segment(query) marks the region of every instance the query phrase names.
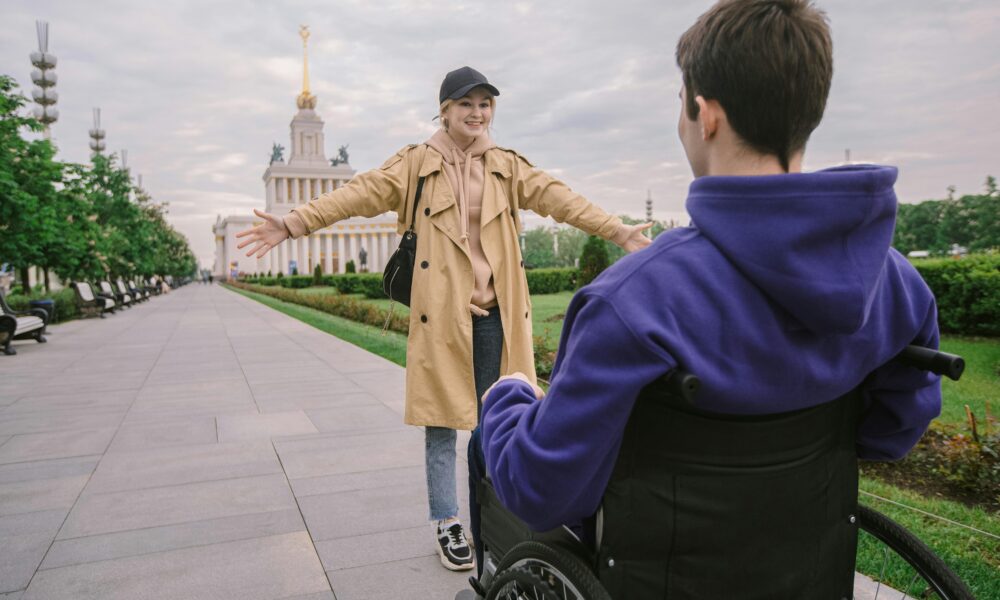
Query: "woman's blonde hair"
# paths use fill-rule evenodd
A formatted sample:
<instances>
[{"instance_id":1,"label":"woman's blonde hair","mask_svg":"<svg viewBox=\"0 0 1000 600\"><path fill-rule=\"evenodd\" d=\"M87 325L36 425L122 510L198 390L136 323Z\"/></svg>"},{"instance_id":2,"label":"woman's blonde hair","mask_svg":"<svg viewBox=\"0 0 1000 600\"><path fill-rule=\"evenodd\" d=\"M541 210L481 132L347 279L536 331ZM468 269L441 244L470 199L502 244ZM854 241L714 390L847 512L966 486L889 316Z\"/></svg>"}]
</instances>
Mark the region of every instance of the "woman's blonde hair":
<instances>
[{"instance_id":1,"label":"woman's blonde hair","mask_svg":"<svg viewBox=\"0 0 1000 600\"><path fill-rule=\"evenodd\" d=\"M449 98L440 104L439 111L439 119L442 126L446 132L448 129L448 123L445 114L448 109L455 101L455 100ZM496 103L495 98L492 94L489 97L491 112L495 112ZM492 125L492 119L488 127Z\"/></svg>"}]
</instances>

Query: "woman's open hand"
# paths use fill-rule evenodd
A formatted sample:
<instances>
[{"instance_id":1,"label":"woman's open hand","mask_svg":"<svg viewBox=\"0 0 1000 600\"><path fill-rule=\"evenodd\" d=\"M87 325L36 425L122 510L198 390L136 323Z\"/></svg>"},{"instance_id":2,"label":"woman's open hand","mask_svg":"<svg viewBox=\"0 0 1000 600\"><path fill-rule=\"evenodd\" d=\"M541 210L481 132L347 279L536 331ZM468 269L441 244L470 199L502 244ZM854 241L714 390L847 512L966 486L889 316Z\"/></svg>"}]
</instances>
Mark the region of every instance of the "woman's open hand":
<instances>
[{"instance_id":1,"label":"woman's open hand","mask_svg":"<svg viewBox=\"0 0 1000 600\"><path fill-rule=\"evenodd\" d=\"M640 250L651 244L651 240L643 234L643 231L652 227L654 223L646 223L635 225L622 224L612 241L629 253Z\"/></svg>"},{"instance_id":2,"label":"woman's open hand","mask_svg":"<svg viewBox=\"0 0 1000 600\"><path fill-rule=\"evenodd\" d=\"M506 380L516 380L521 381L530 385L537 400L541 400L545 397L545 392L528 378L526 375L520 372L514 372L514 373L500 377L482 396L481 400L485 402L486 398L490 395L496 385Z\"/></svg>"},{"instance_id":3,"label":"woman's open hand","mask_svg":"<svg viewBox=\"0 0 1000 600\"><path fill-rule=\"evenodd\" d=\"M256 253L256 258L260 258L273 248L289 237L289 233L281 217L255 209L254 214L265 220L262 224L240 232L236 234L236 238L245 237L249 238L237 245L238 249L254 244L246 254L249 258Z\"/></svg>"}]
</instances>

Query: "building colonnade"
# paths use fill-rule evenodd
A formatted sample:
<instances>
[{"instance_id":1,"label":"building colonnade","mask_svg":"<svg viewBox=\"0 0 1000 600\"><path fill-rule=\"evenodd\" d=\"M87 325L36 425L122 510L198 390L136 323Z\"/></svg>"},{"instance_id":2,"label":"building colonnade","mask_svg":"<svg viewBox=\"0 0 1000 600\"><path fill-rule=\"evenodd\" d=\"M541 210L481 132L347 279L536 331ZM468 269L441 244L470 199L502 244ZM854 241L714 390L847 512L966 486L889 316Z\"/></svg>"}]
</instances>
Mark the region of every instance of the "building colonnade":
<instances>
[{"instance_id":1,"label":"building colonnade","mask_svg":"<svg viewBox=\"0 0 1000 600\"><path fill-rule=\"evenodd\" d=\"M294 240L290 239L283 242L263 257L257 260L257 273L275 275L279 272L290 276L293 260L299 275L311 274L318 263L324 274L342 273L346 272L346 263L353 259L357 271L361 269L360 252L363 247L367 254L366 264L369 271L381 271L398 243L398 237L395 231L382 230L364 231L329 231L324 229ZM348 225L351 229L358 227Z\"/></svg>"}]
</instances>

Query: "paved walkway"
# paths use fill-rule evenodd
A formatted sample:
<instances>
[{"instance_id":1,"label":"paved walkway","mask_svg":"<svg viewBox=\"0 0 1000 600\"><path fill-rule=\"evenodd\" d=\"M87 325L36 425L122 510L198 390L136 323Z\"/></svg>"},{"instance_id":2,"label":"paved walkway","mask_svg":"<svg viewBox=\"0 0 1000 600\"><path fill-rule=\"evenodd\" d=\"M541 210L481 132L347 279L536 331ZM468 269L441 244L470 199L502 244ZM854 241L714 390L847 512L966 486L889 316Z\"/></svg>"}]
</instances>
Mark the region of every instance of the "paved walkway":
<instances>
[{"instance_id":1,"label":"paved walkway","mask_svg":"<svg viewBox=\"0 0 1000 600\"><path fill-rule=\"evenodd\" d=\"M168 598L307 599L452 599L469 575L450 572L439 565L427 516L422 430L402 425L403 368L220 287L190 285L105 319L80 320L53 327L48 344L15 341L18 356L0 356L0 598L59 600ZM464 450L459 450L460 505L466 505Z\"/></svg>"}]
</instances>

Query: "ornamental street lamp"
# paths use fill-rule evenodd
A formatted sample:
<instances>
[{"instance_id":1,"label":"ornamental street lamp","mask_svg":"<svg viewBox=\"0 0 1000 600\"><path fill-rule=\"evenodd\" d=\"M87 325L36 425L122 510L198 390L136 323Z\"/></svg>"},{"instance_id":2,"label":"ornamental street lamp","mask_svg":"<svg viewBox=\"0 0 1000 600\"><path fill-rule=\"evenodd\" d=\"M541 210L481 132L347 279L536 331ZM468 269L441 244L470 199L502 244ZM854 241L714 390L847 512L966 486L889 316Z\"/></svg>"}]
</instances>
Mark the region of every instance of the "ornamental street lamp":
<instances>
[{"instance_id":1,"label":"ornamental street lamp","mask_svg":"<svg viewBox=\"0 0 1000 600\"><path fill-rule=\"evenodd\" d=\"M88 131L91 139L89 146L93 152L92 159L98 156L104 151L106 147L104 140L105 136L105 132L100 125L100 108L94 108L93 111L94 123L94 127Z\"/></svg>"},{"instance_id":2,"label":"ornamental street lamp","mask_svg":"<svg viewBox=\"0 0 1000 600\"><path fill-rule=\"evenodd\" d=\"M39 51L30 54L31 64L37 68L32 71L31 78L36 87L32 92L33 101L38 105L33 110L33 116L44 125L43 134L45 139L51 139L50 125L57 121L59 114L55 106L59 97L54 88L57 81L57 77L54 71L57 61L56 57L48 52L48 23L43 21L36 21L36 27Z\"/></svg>"}]
</instances>

